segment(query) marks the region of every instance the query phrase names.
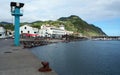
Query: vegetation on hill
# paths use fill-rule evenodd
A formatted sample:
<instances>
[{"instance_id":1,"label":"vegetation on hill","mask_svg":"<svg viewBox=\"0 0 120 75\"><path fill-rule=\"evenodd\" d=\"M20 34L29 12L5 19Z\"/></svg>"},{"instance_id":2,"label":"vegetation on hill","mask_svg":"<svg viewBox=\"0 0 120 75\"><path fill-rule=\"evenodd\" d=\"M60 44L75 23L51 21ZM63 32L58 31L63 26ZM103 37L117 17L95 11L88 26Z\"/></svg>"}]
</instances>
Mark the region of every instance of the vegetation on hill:
<instances>
[{"instance_id":1,"label":"vegetation on hill","mask_svg":"<svg viewBox=\"0 0 120 75\"><path fill-rule=\"evenodd\" d=\"M97 36L102 35L106 35L100 28L95 26L96 25L90 24L89 24L83 20L79 17L75 15L72 15L68 17L62 17L55 21L50 20L48 21L40 21L32 22L31 25L33 27L40 28L41 25L46 24L55 25L53 26L59 27L60 25L64 25L66 30L72 31L76 33L79 33L86 36L95 36L99 35Z\"/></svg>"},{"instance_id":2,"label":"vegetation on hill","mask_svg":"<svg viewBox=\"0 0 120 75\"><path fill-rule=\"evenodd\" d=\"M4 22L0 22L0 26L1 26L8 30L14 30L14 27L12 23Z\"/></svg>"},{"instance_id":3,"label":"vegetation on hill","mask_svg":"<svg viewBox=\"0 0 120 75\"><path fill-rule=\"evenodd\" d=\"M82 35L89 36L106 35L100 28L95 26L96 25L90 24L89 24L83 20L79 17L75 15L72 15L68 17L62 17L55 21L50 20L48 21L36 21L31 23L25 22L20 24L22 25L26 24L30 24L32 27L39 28L40 30L41 25L46 24L52 25L58 27L61 25L64 25L66 30L71 31L73 31L75 33L80 33ZM5 27L5 28L13 30L13 27L15 27L11 24L7 24L3 26Z\"/></svg>"},{"instance_id":4,"label":"vegetation on hill","mask_svg":"<svg viewBox=\"0 0 120 75\"><path fill-rule=\"evenodd\" d=\"M84 35L89 36L93 36L102 35L106 35L100 28L95 26L96 25L90 24L89 24L77 16L73 15L72 15L68 17L62 17L57 20L60 21L61 21L65 23L65 25L66 29L71 30L71 28L74 32L78 32Z\"/></svg>"}]
</instances>

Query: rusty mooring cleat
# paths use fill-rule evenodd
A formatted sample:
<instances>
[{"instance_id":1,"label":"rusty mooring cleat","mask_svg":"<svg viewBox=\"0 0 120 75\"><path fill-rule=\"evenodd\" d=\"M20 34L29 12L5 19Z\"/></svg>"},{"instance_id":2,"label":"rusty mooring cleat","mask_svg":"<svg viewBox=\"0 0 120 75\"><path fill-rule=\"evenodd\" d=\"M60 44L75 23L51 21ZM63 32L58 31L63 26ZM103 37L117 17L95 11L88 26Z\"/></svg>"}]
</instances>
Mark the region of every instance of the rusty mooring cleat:
<instances>
[{"instance_id":1,"label":"rusty mooring cleat","mask_svg":"<svg viewBox=\"0 0 120 75\"><path fill-rule=\"evenodd\" d=\"M49 62L42 62L40 63L44 66L40 68L37 70L40 72L48 72L53 70L49 67Z\"/></svg>"}]
</instances>

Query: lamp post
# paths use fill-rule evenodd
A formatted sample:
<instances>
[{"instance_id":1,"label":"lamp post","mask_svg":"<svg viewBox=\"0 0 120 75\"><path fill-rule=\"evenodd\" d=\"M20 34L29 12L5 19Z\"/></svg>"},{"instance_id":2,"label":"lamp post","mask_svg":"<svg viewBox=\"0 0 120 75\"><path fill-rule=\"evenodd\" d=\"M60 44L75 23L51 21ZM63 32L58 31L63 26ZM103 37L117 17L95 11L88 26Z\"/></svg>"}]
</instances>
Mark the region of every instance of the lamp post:
<instances>
[{"instance_id":1,"label":"lamp post","mask_svg":"<svg viewBox=\"0 0 120 75\"><path fill-rule=\"evenodd\" d=\"M10 4L11 8L11 15L14 16L14 27L15 25L14 30L14 42L15 46L19 46L20 44L20 36L19 32L20 22L20 16L23 16L23 13L20 12L20 7L21 9L24 5L24 3L11 2Z\"/></svg>"}]
</instances>

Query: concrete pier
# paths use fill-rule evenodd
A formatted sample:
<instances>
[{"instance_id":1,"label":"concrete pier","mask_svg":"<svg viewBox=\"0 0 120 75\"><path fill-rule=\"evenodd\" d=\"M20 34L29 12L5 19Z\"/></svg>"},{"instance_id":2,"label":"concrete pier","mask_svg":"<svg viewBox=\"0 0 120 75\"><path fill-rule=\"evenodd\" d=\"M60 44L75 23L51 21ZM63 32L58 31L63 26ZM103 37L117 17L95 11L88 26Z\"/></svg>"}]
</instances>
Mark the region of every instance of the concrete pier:
<instances>
[{"instance_id":1,"label":"concrete pier","mask_svg":"<svg viewBox=\"0 0 120 75\"><path fill-rule=\"evenodd\" d=\"M26 49L22 49L22 47L16 47L12 45L12 40L0 40L0 48L1 46L0 51L0 75L56 75L58 74L53 71L49 72L39 72L38 70L41 66L42 68L41 61L39 59L28 50Z\"/></svg>"}]
</instances>

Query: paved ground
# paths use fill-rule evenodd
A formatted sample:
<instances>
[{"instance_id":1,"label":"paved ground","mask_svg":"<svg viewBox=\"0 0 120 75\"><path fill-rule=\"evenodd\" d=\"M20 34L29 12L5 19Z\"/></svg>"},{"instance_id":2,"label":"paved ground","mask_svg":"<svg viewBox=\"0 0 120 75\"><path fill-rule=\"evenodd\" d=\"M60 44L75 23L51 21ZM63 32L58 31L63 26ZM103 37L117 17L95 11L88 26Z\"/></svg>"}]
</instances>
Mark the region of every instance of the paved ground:
<instances>
[{"instance_id":1,"label":"paved ground","mask_svg":"<svg viewBox=\"0 0 120 75\"><path fill-rule=\"evenodd\" d=\"M21 47L14 47L13 44L13 40L1 40L0 38L0 75L57 75L54 71L43 73L44 72L39 72L38 70L41 66L42 68L41 61L37 59L37 57L33 55L30 51L26 49L22 49Z\"/></svg>"}]
</instances>

